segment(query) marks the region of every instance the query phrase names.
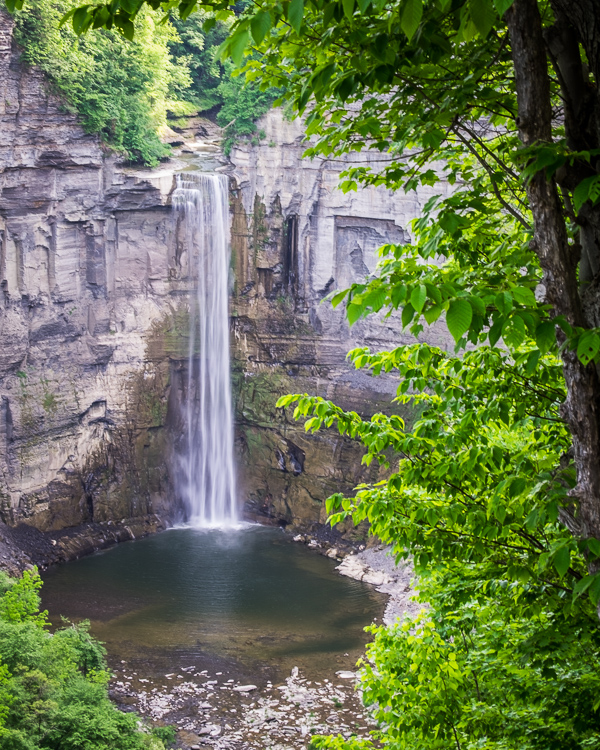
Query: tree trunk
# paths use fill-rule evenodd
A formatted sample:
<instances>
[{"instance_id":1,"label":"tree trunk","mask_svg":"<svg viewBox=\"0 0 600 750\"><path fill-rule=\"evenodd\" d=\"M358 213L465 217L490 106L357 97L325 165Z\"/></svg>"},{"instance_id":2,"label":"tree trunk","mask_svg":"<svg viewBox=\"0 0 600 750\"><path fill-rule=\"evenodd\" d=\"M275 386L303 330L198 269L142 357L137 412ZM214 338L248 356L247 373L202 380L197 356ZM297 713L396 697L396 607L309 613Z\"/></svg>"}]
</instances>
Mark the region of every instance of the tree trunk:
<instances>
[{"instance_id":1,"label":"tree trunk","mask_svg":"<svg viewBox=\"0 0 600 750\"><path fill-rule=\"evenodd\" d=\"M584 367L573 351L565 349L562 356L568 395L562 411L572 434L574 457L577 473L577 484L571 495L577 506L575 517L581 538L600 537L600 379L594 363ZM546 178L545 172L541 171L530 181L527 190L534 221L533 247L538 256L543 270L548 302L553 306L556 315L562 315L573 326L589 327L584 314L577 273L580 246L569 244L563 207L555 182ZM552 141L552 109L546 50L537 0L516 0L505 16L509 31L514 65L518 107L518 123L520 138L525 146ZM586 29L586 43L592 48L590 29L600 23L598 13ZM592 0L582 0L582 4L596 5ZM594 562L590 567L595 572L600 566ZM594 57L593 65L600 64L600 57ZM568 74L573 79L573 69Z\"/></svg>"}]
</instances>

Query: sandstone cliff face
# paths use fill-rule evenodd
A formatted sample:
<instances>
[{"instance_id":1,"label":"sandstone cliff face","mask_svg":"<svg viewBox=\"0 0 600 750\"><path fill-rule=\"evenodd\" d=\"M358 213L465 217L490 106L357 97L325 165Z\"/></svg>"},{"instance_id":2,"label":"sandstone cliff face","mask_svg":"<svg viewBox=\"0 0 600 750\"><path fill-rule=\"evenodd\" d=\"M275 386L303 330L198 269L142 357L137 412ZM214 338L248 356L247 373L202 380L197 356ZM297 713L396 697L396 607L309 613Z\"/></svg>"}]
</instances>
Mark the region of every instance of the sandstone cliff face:
<instances>
[{"instance_id":1,"label":"sandstone cliff face","mask_svg":"<svg viewBox=\"0 0 600 750\"><path fill-rule=\"evenodd\" d=\"M141 175L118 168L114 157L105 154L96 138L86 134L37 71L23 68L11 40L12 20L0 10L0 518L9 524L24 522L45 532L83 523L136 518L172 513L168 459L167 407L172 375L187 353L180 318L185 315L186 299L168 197L174 178L169 171Z\"/></svg>"},{"instance_id":2,"label":"sandstone cliff face","mask_svg":"<svg viewBox=\"0 0 600 750\"><path fill-rule=\"evenodd\" d=\"M234 391L237 399L238 443L241 460L242 486L254 513L301 526L326 519L324 500L334 492L351 490L358 482L375 478L377 469L361 466L362 448L331 430L312 436L274 406L278 396L294 392L320 395L366 416L389 407L397 385L393 378L373 378L352 368L344 359L349 349L366 345L374 351L414 342L413 336L401 334L398 317L371 316L349 328L341 308L335 310L323 299L332 290L343 289L373 273L378 259L377 250L385 243L401 244L409 241L408 222L420 214L423 203L441 188L404 195L377 187L344 194L338 187L339 174L349 165L345 160L303 159L303 133L300 121L288 122L280 110L272 110L258 123L265 136L257 147L243 144L232 152L235 184L232 239L235 283L232 320L234 363ZM444 326L434 326L422 338L445 347L449 338ZM377 156L366 152L351 159L377 167Z\"/></svg>"}]
</instances>

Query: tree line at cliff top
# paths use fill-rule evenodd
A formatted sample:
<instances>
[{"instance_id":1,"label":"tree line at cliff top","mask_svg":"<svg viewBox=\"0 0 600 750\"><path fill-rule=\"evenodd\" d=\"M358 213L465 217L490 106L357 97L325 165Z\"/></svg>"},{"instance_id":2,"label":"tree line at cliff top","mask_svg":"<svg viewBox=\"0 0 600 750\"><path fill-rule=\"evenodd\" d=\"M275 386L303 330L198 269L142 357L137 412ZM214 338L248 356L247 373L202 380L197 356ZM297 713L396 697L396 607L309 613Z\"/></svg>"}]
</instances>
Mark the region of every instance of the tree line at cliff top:
<instances>
[{"instance_id":1,"label":"tree line at cliff top","mask_svg":"<svg viewBox=\"0 0 600 750\"><path fill-rule=\"evenodd\" d=\"M79 115L87 132L99 134L105 143L118 151L128 161L153 167L170 155L172 149L160 139L168 126L176 129L185 127L190 116L206 112L225 128L225 147L228 151L239 136L253 135L256 130L255 121L270 107L275 95L272 91L261 91L257 85L244 86L243 78L234 76L234 63L219 58L218 49L227 36L229 23L224 19L205 31L205 15L195 14L184 24L175 15L170 22L160 23L164 14L145 8L135 18L135 40L128 42L118 30L105 29L83 37L78 36L68 24L59 25L62 17L76 6L75 0L37 0L21 12L16 13L15 38L21 50L21 60L42 69L67 106Z\"/></svg>"},{"instance_id":2,"label":"tree line at cliff top","mask_svg":"<svg viewBox=\"0 0 600 750\"><path fill-rule=\"evenodd\" d=\"M331 296L333 305L345 304L350 325L367 314L396 312L417 343L388 352L352 351L351 362L375 375L389 371L399 376L398 400L416 406L411 425L392 415L376 414L367 419L309 394L281 396L280 407L293 405L309 430L333 428L365 444L365 462L376 460L389 467L388 479L327 501L332 521L369 519L373 532L415 563L421 596L430 606L421 616L389 628L376 628L363 674L364 696L380 723L373 740L391 749L538 750L600 748L600 639L597 610L600 599L600 246L600 8L595 0L256 0L239 13L227 0L206 0L204 32L228 23L220 54L245 69L247 81L266 90L274 86L306 122L309 156L333 157L371 147L388 156L382 171L353 166L342 176L342 189L353 190L360 184L410 191L426 185L433 195L411 227L411 244L383 247L377 274ZM178 11L182 20L194 18L195 0L115 0L72 9L69 19L75 34L106 27L135 40L138 20L150 8L164 15ZM452 352L418 342L421 332L443 319L456 343ZM314 747L362 750L372 743L348 737L313 738ZM434 194L440 179L455 187L447 198Z\"/></svg>"}]
</instances>

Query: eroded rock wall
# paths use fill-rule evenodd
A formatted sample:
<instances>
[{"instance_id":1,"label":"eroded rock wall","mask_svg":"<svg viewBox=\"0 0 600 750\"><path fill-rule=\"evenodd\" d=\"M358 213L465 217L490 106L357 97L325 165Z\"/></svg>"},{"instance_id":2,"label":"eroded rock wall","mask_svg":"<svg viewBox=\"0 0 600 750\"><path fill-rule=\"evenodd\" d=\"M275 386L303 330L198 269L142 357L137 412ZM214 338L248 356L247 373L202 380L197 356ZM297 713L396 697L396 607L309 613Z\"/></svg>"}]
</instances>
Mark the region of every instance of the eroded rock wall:
<instances>
[{"instance_id":1,"label":"eroded rock wall","mask_svg":"<svg viewBox=\"0 0 600 750\"><path fill-rule=\"evenodd\" d=\"M99 538L107 543L154 530L181 510L174 490L172 452L182 428L180 403L186 380L190 278L186 248L170 202L178 161L154 172L126 169L83 129L37 71L24 68L12 41L10 17L0 12L0 520L22 531L6 541L34 551L38 543L29 532L46 533L45 559L63 559L91 551ZM289 392L317 393L366 415L388 408L397 383L392 379L374 379L346 364L345 353L352 347L388 348L408 341L395 318L371 317L349 329L342 313L322 300L331 292L373 273L381 244L407 242L409 220L419 214L428 191L405 196L374 188L344 195L336 186L345 161L304 160L301 122L287 122L276 109L259 123L266 136L259 145L242 144L232 152L232 351L241 498L254 516L303 527L325 520L324 499L377 476L377 468L361 465L362 448L331 431L311 436L274 405L279 396ZM445 333L437 328L427 333L428 340L445 345ZM61 532L85 526L83 533Z\"/></svg>"},{"instance_id":2,"label":"eroded rock wall","mask_svg":"<svg viewBox=\"0 0 600 750\"><path fill-rule=\"evenodd\" d=\"M167 427L171 384L187 356L186 327L187 284L168 199L173 183L173 172L136 173L118 167L114 157L104 153L98 139L86 133L37 70L25 69L12 42L12 19L0 10L0 519L12 525L23 522L45 532L86 523L173 515L173 501L168 463L170 439Z\"/></svg>"},{"instance_id":3,"label":"eroded rock wall","mask_svg":"<svg viewBox=\"0 0 600 750\"><path fill-rule=\"evenodd\" d=\"M377 468L361 466L362 448L331 430L311 435L274 406L279 396L295 392L320 395L368 417L379 410L388 410L398 382L393 378L373 378L346 363L346 352L357 346L369 346L374 352L414 341L411 335L402 335L398 317L371 316L349 328L342 308L334 309L324 299L332 290L343 289L373 273L378 259L377 250L386 243L402 244L409 241L409 222L418 216L430 195L449 189L444 185L406 195L375 187L345 194L338 188L339 174L349 165L345 160L302 159L305 146L301 122L285 120L282 110L273 110L258 123L265 136L257 146L245 144L232 151L234 185L232 246L235 283L232 322L234 362L234 388L237 405L238 446L241 459L241 481L251 512L302 527L326 518L324 500L334 492L351 490L358 482L376 478ZM442 325L431 327L422 337L429 342L446 347L449 336ZM377 169L377 156L366 152L351 157Z\"/></svg>"}]
</instances>

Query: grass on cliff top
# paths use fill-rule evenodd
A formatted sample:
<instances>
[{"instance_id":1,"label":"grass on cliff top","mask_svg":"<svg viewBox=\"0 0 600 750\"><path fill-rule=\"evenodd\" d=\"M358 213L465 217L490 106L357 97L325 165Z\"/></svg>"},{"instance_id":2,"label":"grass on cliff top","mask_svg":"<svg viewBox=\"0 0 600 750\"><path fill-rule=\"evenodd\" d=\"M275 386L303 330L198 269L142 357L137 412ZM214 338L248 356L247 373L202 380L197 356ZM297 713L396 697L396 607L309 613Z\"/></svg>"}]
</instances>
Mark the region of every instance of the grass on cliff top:
<instances>
[{"instance_id":1,"label":"grass on cliff top","mask_svg":"<svg viewBox=\"0 0 600 750\"><path fill-rule=\"evenodd\" d=\"M103 647L89 635L87 623L65 625L53 634L49 633L46 612L40 612L39 590L42 583L37 571L26 571L19 580L0 572L0 750L162 750L174 740L174 731L167 727L147 731L140 729L139 716L119 711L108 699L107 684L110 676L106 669Z\"/></svg>"}]
</instances>

